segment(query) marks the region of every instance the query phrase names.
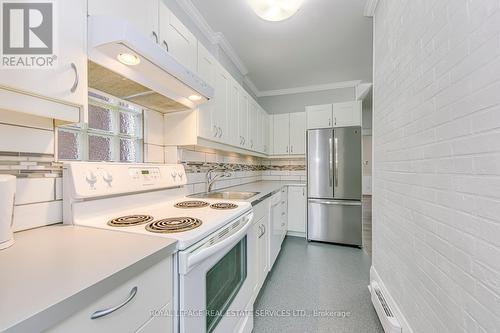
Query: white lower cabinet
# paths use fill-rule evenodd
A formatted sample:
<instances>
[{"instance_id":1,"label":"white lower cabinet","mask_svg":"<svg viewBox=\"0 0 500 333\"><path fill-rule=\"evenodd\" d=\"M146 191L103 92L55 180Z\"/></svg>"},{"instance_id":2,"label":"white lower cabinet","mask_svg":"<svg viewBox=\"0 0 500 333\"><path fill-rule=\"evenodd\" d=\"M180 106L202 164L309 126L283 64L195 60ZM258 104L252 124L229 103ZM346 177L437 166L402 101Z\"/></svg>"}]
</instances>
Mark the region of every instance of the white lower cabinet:
<instances>
[{"instance_id":1,"label":"white lower cabinet","mask_svg":"<svg viewBox=\"0 0 500 333\"><path fill-rule=\"evenodd\" d=\"M306 205L307 201L306 194L306 186L288 186L288 233L295 236L300 236L305 237L306 233Z\"/></svg>"},{"instance_id":2,"label":"white lower cabinet","mask_svg":"<svg viewBox=\"0 0 500 333\"><path fill-rule=\"evenodd\" d=\"M91 304L45 332L55 333L122 332L162 332L167 333L173 331L172 321L170 316L172 308L173 282L172 258L168 257L137 275L104 295L96 295L96 300ZM109 314L102 313L101 317L93 319L101 310L110 310ZM152 311L158 311L152 317ZM116 311L111 311L114 307Z\"/></svg>"},{"instance_id":3,"label":"white lower cabinet","mask_svg":"<svg viewBox=\"0 0 500 333\"><path fill-rule=\"evenodd\" d=\"M254 302L267 276L269 269L269 228L270 230L269 221L269 198L254 207L254 221L250 230L249 235L249 241L253 245L249 247L254 250L253 262L249 265L250 277L253 282L252 304Z\"/></svg>"}]
</instances>

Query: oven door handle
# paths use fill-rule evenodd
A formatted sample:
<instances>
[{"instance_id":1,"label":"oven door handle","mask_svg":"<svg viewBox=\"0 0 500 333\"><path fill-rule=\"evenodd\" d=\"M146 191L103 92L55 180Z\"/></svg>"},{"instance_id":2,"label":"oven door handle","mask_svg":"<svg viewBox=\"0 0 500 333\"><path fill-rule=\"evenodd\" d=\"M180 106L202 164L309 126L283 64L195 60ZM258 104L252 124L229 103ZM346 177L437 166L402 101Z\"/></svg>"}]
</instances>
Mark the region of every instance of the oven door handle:
<instances>
[{"instance_id":1,"label":"oven door handle","mask_svg":"<svg viewBox=\"0 0 500 333\"><path fill-rule=\"evenodd\" d=\"M221 239L212 245L208 247L204 248L200 250L196 250L192 252L184 253L179 253L180 258L179 273L185 274L202 261L214 254L222 249L229 247L238 242L247 232L250 226L253 219L253 212L242 217L245 221L242 226L237 229L234 233L229 233Z\"/></svg>"}]
</instances>

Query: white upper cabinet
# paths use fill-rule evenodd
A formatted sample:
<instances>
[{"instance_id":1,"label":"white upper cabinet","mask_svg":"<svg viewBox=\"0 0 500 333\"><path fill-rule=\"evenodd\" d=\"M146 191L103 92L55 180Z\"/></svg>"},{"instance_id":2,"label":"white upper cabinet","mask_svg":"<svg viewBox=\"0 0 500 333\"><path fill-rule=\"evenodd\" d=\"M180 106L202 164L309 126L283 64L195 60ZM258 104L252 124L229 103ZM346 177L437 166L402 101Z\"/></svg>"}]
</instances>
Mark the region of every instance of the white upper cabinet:
<instances>
[{"instance_id":1,"label":"white upper cabinet","mask_svg":"<svg viewBox=\"0 0 500 333\"><path fill-rule=\"evenodd\" d=\"M216 133L215 139L218 141L224 142L228 138L227 121L227 114L229 105L229 96L230 76L228 72L220 65L218 65L217 68L215 90L215 101L213 114L212 118L214 129Z\"/></svg>"},{"instance_id":2,"label":"white upper cabinet","mask_svg":"<svg viewBox=\"0 0 500 333\"><path fill-rule=\"evenodd\" d=\"M270 146L271 148L270 141L270 117L265 110L262 110L262 120L263 140L263 151L266 155L271 153Z\"/></svg>"},{"instance_id":3,"label":"white upper cabinet","mask_svg":"<svg viewBox=\"0 0 500 333\"><path fill-rule=\"evenodd\" d=\"M290 155L304 155L306 148L306 112L298 112L296 113L290 113L289 129L289 133Z\"/></svg>"},{"instance_id":4,"label":"white upper cabinet","mask_svg":"<svg viewBox=\"0 0 500 333\"><path fill-rule=\"evenodd\" d=\"M274 140L273 146L275 155L288 155L290 151L289 145L289 141L290 129L289 124L290 114L286 113L287 114L277 114L273 116L273 128Z\"/></svg>"},{"instance_id":5,"label":"white upper cabinet","mask_svg":"<svg viewBox=\"0 0 500 333\"><path fill-rule=\"evenodd\" d=\"M351 102L339 103L333 104L333 123L334 127L359 126L361 126L362 101L353 101Z\"/></svg>"},{"instance_id":6,"label":"white upper cabinet","mask_svg":"<svg viewBox=\"0 0 500 333\"><path fill-rule=\"evenodd\" d=\"M361 101L353 101L349 102L331 104L310 106L306 106L307 120L307 129L327 128L334 127L361 126L361 119L362 105Z\"/></svg>"},{"instance_id":7,"label":"white upper cabinet","mask_svg":"<svg viewBox=\"0 0 500 333\"><path fill-rule=\"evenodd\" d=\"M171 12L163 1L159 1L159 44L177 60L191 70L195 72L197 71L197 51L198 43L196 38L172 12Z\"/></svg>"},{"instance_id":8,"label":"white upper cabinet","mask_svg":"<svg viewBox=\"0 0 500 333\"><path fill-rule=\"evenodd\" d=\"M227 131L228 135L225 141L229 144L237 146L239 143L239 123L238 119L239 115L239 104L240 86L231 76L229 83L229 97L227 115L228 122L227 123Z\"/></svg>"},{"instance_id":9,"label":"white upper cabinet","mask_svg":"<svg viewBox=\"0 0 500 333\"><path fill-rule=\"evenodd\" d=\"M0 108L8 110L17 111L72 122L80 122L80 112L87 103L87 53L86 49L87 29L86 0L80 0L72 1L58 0L54 2L55 13L64 13L64 15L54 15L54 46L53 53L57 58L53 67L36 69L30 68L0 68ZM29 45L22 44L27 48Z\"/></svg>"},{"instance_id":10,"label":"white upper cabinet","mask_svg":"<svg viewBox=\"0 0 500 333\"><path fill-rule=\"evenodd\" d=\"M307 122L307 129L328 128L333 126L333 113L332 104L328 104L324 105L306 106Z\"/></svg>"},{"instance_id":11,"label":"white upper cabinet","mask_svg":"<svg viewBox=\"0 0 500 333\"><path fill-rule=\"evenodd\" d=\"M215 86L215 81L217 65L217 61L213 55L199 42L197 52L197 70L198 74L205 82L213 87Z\"/></svg>"},{"instance_id":12,"label":"white upper cabinet","mask_svg":"<svg viewBox=\"0 0 500 333\"><path fill-rule=\"evenodd\" d=\"M242 90L239 96L239 105L238 112L239 110L238 120L239 138L238 142L240 147L244 148L248 148L250 143L248 132L249 128L249 97L246 92Z\"/></svg>"},{"instance_id":13,"label":"white upper cabinet","mask_svg":"<svg viewBox=\"0 0 500 333\"><path fill-rule=\"evenodd\" d=\"M158 43L159 41L159 29L158 22L159 4L164 3L159 0L88 0L88 15L102 15L120 17L131 23L145 35L148 36Z\"/></svg>"}]
</instances>

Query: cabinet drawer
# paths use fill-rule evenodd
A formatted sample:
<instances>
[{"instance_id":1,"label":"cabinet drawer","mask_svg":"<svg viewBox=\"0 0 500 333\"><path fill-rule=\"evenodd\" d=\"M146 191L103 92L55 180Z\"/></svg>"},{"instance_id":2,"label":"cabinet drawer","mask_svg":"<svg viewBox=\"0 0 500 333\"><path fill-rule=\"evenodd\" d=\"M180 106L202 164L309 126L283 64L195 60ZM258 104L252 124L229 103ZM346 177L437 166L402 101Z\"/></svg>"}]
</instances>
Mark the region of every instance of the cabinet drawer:
<instances>
[{"instance_id":1,"label":"cabinet drawer","mask_svg":"<svg viewBox=\"0 0 500 333\"><path fill-rule=\"evenodd\" d=\"M172 309L171 304L169 304L164 307L152 318L137 330L136 333L168 333L172 332L172 317L171 313Z\"/></svg>"},{"instance_id":2,"label":"cabinet drawer","mask_svg":"<svg viewBox=\"0 0 500 333\"><path fill-rule=\"evenodd\" d=\"M70 332L74 333L101 332L134 332L142 325L151 319L151 311L161 309L172 301L172 258L168 257L157 264L144 271L135 277L124 283L100 298L96 294L96 301L47 331L51 333L61 333ZM137 287L137 291L134 297L124 306L109 314L96 319L91 319L91 316L97 311L111 308L121 304L131 296L131 292L134 287ZM165 332L170 332L172 327L165 327ZM171 321L164 321L168 324Z\"/></svg>"}]
</instances>

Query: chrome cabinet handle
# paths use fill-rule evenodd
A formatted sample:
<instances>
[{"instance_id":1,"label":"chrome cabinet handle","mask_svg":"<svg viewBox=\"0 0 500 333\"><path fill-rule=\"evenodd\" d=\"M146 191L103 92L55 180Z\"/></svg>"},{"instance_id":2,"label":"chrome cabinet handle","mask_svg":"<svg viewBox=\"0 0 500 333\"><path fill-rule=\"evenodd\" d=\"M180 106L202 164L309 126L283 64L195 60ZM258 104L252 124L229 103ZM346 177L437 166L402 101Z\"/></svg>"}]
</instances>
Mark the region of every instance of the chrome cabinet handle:
<instances>
[{"instance_id":1,"label":"chrome cabinet handle","mask_svg":"<svg viewBox=\"0 0 500 333\"><path fill-rule=\"evenodd\" d=\"M262 234L263 236L266 232L266 228L265 225L262 225L263 230L263 234Z\"/></svg>"},{"instance_id":2,"label":"chrome cabinet handle","mask_svg":"<svg viewBox=\"0 0 500 333\"><path fill-rule=\"evenodd\" d=\"M71 63L71 67L73 70L75 74L75 79L73 84L70 90L72 94L73 93L76 91L76 90L78 86L79 82L79 76L77 68L75 63Z\"/></svg>"},{"instance_id":3,"label":"chrome cabinet handle","mask_svg":"<svg viewBox=\"0 0 500 333\"><path fill-rule=\"evenodd\" d=\"M152 35L154 38L156 43L160 42L159 41L159 39L157 33L154 31L152 31Z\"/></svg>"},{"instance_id":4,"label":"chrome cabinet handle","mask_svg":"<svg viewBox=\"0 0 500 333\"><path fill-rule=\"evenodd\" d=\"M264 229L263 231L262 225L259 225L259 228L260 232L258 236L258 238L261 238L264 234Z\"/></svg>"},{"instance_id":5,"label":"chrome cabinet handle","mask_svg":"<svg viewBox=\"0 0 500 333\"><path fill-rule=\"evenodd\" d=\"M334 125L337 125L337 120L335 116L334 119Z\"/></svg>"},{"instance_id":6,"label":"chrome cabinet handle","mask_svg":"<svg viewBox=\"0 0 500 333\"><path fill-rule=\"evenodd\" d=\"M329 125L327 126L331 126L331 118L329 118Z\"/></svg>"},{"instance_id":7,"label":"chrome cabinet handle","mask_svg":"<svg viewBox=\"0 0 500 333\"><path fill-rule=\"evenodd\" d=\"M289 151L289 147L287 145L286 147L286 153L290 152Z\"/></svg>"},{"instance_id":8,"label":"chrome cabinet handle","mask_svg":"<svg viewBox=\"0 0 500 333\"><path fill-rule=\"evenodd\" d=\"M218 135L218 127L215 125L213 125L214 133L214 137L217 137Z\"/></svg>"},{"instance_id":9,"label":"chrome cabinet handle","mask_svg":"<svg viewBox=\"0 0 500 333\"><path fill-rule=\"evenodd\" d=\"M167 52L169 52L169 48L168 43L164 40L162 43L166 49Z\"/></svg>"},{"instance_id":10,"label":"chrome cabinet handle","mask_svg":"<svg viewBox=\"0 0 500 333\"><path fill-rule=\"evenodd\" d=\"M338 139L337 136L334 140L335 144L334 151L335 149L335 187L338 187L338 152Z\"/></svg>"},{"instance_id":11,"label":"chrome cabinet handle","mask_svg":"<svg viewBox=\"0 0 500 333\"><path fill-rule=\"evenodd\" d=\"M221 138L223 133L223 129L219 127L220 132L219 133L219 138Z\"/></svg>"},{"instance_id":12,"label":"chrome cabinet handle","mask_svg":"<svg viewBox=\"0 0 500 333\"><path fill-rule=\"evenodd\" d=\"M128 303L136 296L138 288L136 286L131 289L131 290L126 300L125 300L121 303L113 307L107 308L109 309L99 310L97 311L92 314L91 317L92 320L100 318L108 315L116 311L124 306Z\"/></svg>"},{"instance_id":13,"label":"chrome cabinet handle","mask_svg":"<svg viewBox=\"0 0 500 333\"><path fill-rule=\"evenodd\" d=\"M291 146L291 153L293 153L293 146Z\"/></svg>"},{"instance_id":14,"label":"chrome cabinet handle","mask_svg":"<svg viewBox=\"0 0 500 333\"><path fill-rule=\"evenodd\" d=\"M332 138L329 138L329 186L332 187L333 185L333 179L332 181L333 173L333 147Z\"/></svg>"},{"instance_id":15,"label":"chrome cabinet handle","mask_svg":"<svg viewBox=\"0 0 500 333\"><path fill-rule=\"evenodd\" d=\"M285 223L282 223L281 226L284 227L285 225Z\"/></svg>"}]
</instances>

